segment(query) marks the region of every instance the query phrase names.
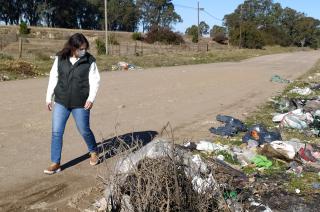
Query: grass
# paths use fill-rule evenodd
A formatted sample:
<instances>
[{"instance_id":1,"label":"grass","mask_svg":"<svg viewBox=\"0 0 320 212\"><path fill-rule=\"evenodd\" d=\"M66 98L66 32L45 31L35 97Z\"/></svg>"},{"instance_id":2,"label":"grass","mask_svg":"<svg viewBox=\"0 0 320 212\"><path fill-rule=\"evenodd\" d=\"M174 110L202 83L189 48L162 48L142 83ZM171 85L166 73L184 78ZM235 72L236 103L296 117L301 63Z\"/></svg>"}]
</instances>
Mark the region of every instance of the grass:
<instances>
[{"instance_id":1,"label":"grass","mask_svg":"<svg viewBox=\"0 0 320 212\"><path fill-rule=\"evenodd\" d=\"M263 50L253 49L241 49L223 46L225 48L211 50L207 52L193 52L187 51L160 53L162 54L153 54L138 56L122 56L100 55L96 56L98 67L100 71L112 71L111 67L120 61L124 61L130 64L144 68L161 67L184 65L197 64L221 62L235 62L258 56L287 52L300 51L306 51L310 49L304 48L291 47L285 48L276 46L272 47L267 47ZM36 67L37 77L47 75L50 71L53 61L49 57L50 53L47 53L47 49L29 49L28 54L23 56L22 60ZM18 79L22 79L35 76L22 75L18 73L14 73L14 69L8 71L10 67L1 64L7 63L12 60L17 61L13 56L0 52L0 62L1 66L0 71L0 75L8 75L10 80ZM7 67L6 70L2 67Z\"/></svg>"},{"instance_id":2,"label":"grass","mask_svg":"<svg viewBox=\"0 0 320 212\"><path fill-rule=\"evenodd\" d=\"M278 47L268 47L264 50L252 49L242 49L232 48L220 49L212 50L208 52L179 52L173 53L169 52L164 54L154 54L139 56L107 56L103 55L97 56L97 64L100 69L107 70L111 70L111 66L115 64L119 61L124 61L131 64L144 68L158 67L175 66L181 65L200 64L220 62L235 62L254 57L263 55L297 51L300 50L308 50L304 48L288 47L289 48Z\"/></svg>"},{"instance_id":3,"label":"grass","mask_svg":"<svg viewBox=\"0 0 320 212\"><path fill-rule=\"evenodd\" d=\"M300 190L302 194L309 194L320 193L320 190L312 188L312 183L320 183L320 179L317 173L311 172L304 172L303 175L304 176L298 177L292 174L291 176L290 174L290 179L288 183L288 184L285 185L289 192L295 193L295 190L298 189Z\"/></svg>"}]
</instances>

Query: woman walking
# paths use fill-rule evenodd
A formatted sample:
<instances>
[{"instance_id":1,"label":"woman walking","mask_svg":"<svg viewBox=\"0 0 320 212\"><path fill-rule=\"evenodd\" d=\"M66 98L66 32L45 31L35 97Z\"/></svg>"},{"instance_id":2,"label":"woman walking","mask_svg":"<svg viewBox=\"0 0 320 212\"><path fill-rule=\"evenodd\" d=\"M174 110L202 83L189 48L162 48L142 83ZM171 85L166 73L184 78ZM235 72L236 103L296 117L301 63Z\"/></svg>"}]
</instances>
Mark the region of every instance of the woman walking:
<instances>
[{"instance_id":1,"label":"woman walking","mask_svg":"<svg viewBox=\"0 0 320 212\"><path fill-rule=\"evenodd\" d=\"M89 122L90 118L90 111L92 107L99 87L100 77L97 66L95 62L95 58L86 51L89 49L89 42L82 33L76 33L69 38L64 47L60 52L58 52L50 72L49 80L46 98L47 109L52 112L52 127L51 150L51 160L52 164L46 169L44 171L45 174L53 174L61 171L60 164L64 130L70 114L71 113L76 123L78 131L79 131L87 145L90 156L90 165L94 165L98 164L99 160L96 141L94 135L91 130Z\"/></svg>"}]
</instances>

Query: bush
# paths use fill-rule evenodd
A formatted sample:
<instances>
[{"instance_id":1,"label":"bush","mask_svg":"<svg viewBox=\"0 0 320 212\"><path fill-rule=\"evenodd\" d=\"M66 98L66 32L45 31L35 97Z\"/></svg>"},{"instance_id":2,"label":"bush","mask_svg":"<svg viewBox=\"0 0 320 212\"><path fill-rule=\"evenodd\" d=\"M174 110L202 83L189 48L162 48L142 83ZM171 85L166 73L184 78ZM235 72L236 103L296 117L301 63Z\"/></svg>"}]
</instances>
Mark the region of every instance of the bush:
<instances>
[{"instance_id":1,"label":"bush","mask_svg":"<svg viewBox=\"0 0 320 212\"><path fill-rule=\"evenodd\" d=\"M257 28L254 24L246 23L242 25L241 42L241 47L245 48L254 49L261 49L264 47L265 43L262 34ZM239 28L235 28L235 29L230 31L230 40L233 45L239 45L240 41L240 32Z\"/></svg>"},{"instance_id":2,"label":"bush","mask_svg":"<svg viewBox=\"0 0 320 212\"><path fill-rule=\"evenodd\" d=\"M216 41L216 42L221 44L225 44L225 43L228 39L225 34L226 33L220 32L216 33L213 37L213 40Z\"/></svg>"},{"instance_id":3,"label":"bush","mask_svg":"<svg viewBox=\"0 0 320 212\"><path fill-rule=\"evenodd\" d=\"M4 53L0 53L0 59L9 60L13 60L13 57L10 55L8 55Z\"/></svg>"},{"instance_id":4,"label":"bush","mask_svg":"<svg viewBox=\"0 0 320 212\"><path fill-rule=\"evenodd\" d=\"M192 37L192 42L194 43L198 43L198 27L195 25L190 26L192 27L187 28L185 33L190 36Z\"/></svg>"},{"instance_id":5,"label":"bush","mask_svg":"<svg viewBox=\"0 0 320 212\"><path fill-rule=\"evenodd\" d=\"M192 42L194 43L198 43L198 34L194 34L193 36L192 34Z\"/></svg>"},{"instance_id":6,"label":"bush","mask_svg":"<svg viewBox=\"0 0 320 212\"><path fill-rule=\"evenodd\" d=\"M184 41L181 35L172 31L168 28L156 27L152 27L152 29L147 33L145 39L144 39L147 43L162 42L160 43L171 44L179 44L184 43Z\"/></svg>"},{"instance_id":7,"label":"bush","mask_svg":"<svg viewBox=\"0 0 320 212\"><path fill-rule=\"evenodd\" d=\"M119 45L119 43L116 38L115 34L110 34L108 37L108 44L115 45Z\"/></svg>"},{"instance_id":8,"label":"bush","mask_svg":"<svg viewBox=\"0 0 320 212\"><path fill-rule=\"evenodd\" d=\"M139 32L134 32L132 35L132 39L136 41L137 40L141 41L143 38L141 33Z\"/></svg>"},{"instance_id":9,"label":"bush","mask_svg":"<svg viewBox=\"0 0 320 212\"><path fill-rule=\"evenodd\" d=\"M1 69L1 71L6 72L11 74L15 74L25 76L23 77L30 76L35 76L40 75L39 70L38 72L38 67L29 62L22 60L8 60L0 63Z\"/></svg>"},{"instance_id":10,"label":"bush","mask_svg":"<svg viewBox=\"0 0 320 212\"><path fill-rule=\"evenodd\" d=\"M42 52L36 52L35 55L38 60L47 61L51 60L50 59L50 56Z\"/></svg>"},{"instance_id":11,"label":"bush","mask_svg":"<svg viewBox=\"0 0 320 212\"><path fill-rule=\"evenodd\" d=\"M95 40L96 47L98 55L102 55L106 54L106 49L105 42L100 39L96 39L98 40Z\"/></svg>"},{"instance_id":12,"label":"bush","mask_svg":"<svg viewBox=\"0 0 320 212\"><path fill-rule=\"evenodd\" d=\"M30 28L29 30L26 23L22 21L20 24L19 31L20 35L25 35L30 33Z\"/></svg>"}]
</instances>

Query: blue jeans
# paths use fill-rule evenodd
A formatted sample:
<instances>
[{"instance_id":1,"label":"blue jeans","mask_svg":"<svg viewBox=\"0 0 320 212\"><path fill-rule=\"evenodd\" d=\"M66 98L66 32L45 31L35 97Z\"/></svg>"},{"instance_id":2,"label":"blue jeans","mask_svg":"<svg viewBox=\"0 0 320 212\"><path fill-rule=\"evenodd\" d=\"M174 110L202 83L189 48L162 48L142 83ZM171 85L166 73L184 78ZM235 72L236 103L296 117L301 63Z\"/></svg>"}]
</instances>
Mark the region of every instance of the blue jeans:
<instances>
[{"instance_id":1,"label":"blue jeans","mask_svg":"<svg viewBox=\"0 0 320 212\"><path fill-rule=\"evenodd\" d=\"M90 116L90 110L86 110L83 108L76 108L70 109L58 103L55 103L53 108L52 121L52 129L51 152L51 161L54 163L60 163L64 131L66 124L71 112L75 120L78 130L87 144L88 150L90 152L97 152L97 146L95 138L90 128L89 122Z\"/></svg>"}]
</instances>

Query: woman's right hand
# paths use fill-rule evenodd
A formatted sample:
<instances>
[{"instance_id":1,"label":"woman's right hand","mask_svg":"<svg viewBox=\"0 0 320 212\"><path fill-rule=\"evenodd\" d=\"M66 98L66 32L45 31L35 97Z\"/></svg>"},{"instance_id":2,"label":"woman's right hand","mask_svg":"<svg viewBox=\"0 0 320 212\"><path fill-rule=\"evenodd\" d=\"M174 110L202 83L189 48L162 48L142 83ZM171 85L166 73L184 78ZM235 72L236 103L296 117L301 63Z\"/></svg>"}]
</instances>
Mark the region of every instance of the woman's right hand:
<instances>
[{"instance_id":1,"label":"woman's right hand","mask_svg":"<svg viewBox=\"0 0 320 212\"><path fill-rule=\"evenodd\" d=\"M46 105L47 105L47 109L50 111L52 111L52 102L47 102Z\"/></svg>"}]
</instances>

